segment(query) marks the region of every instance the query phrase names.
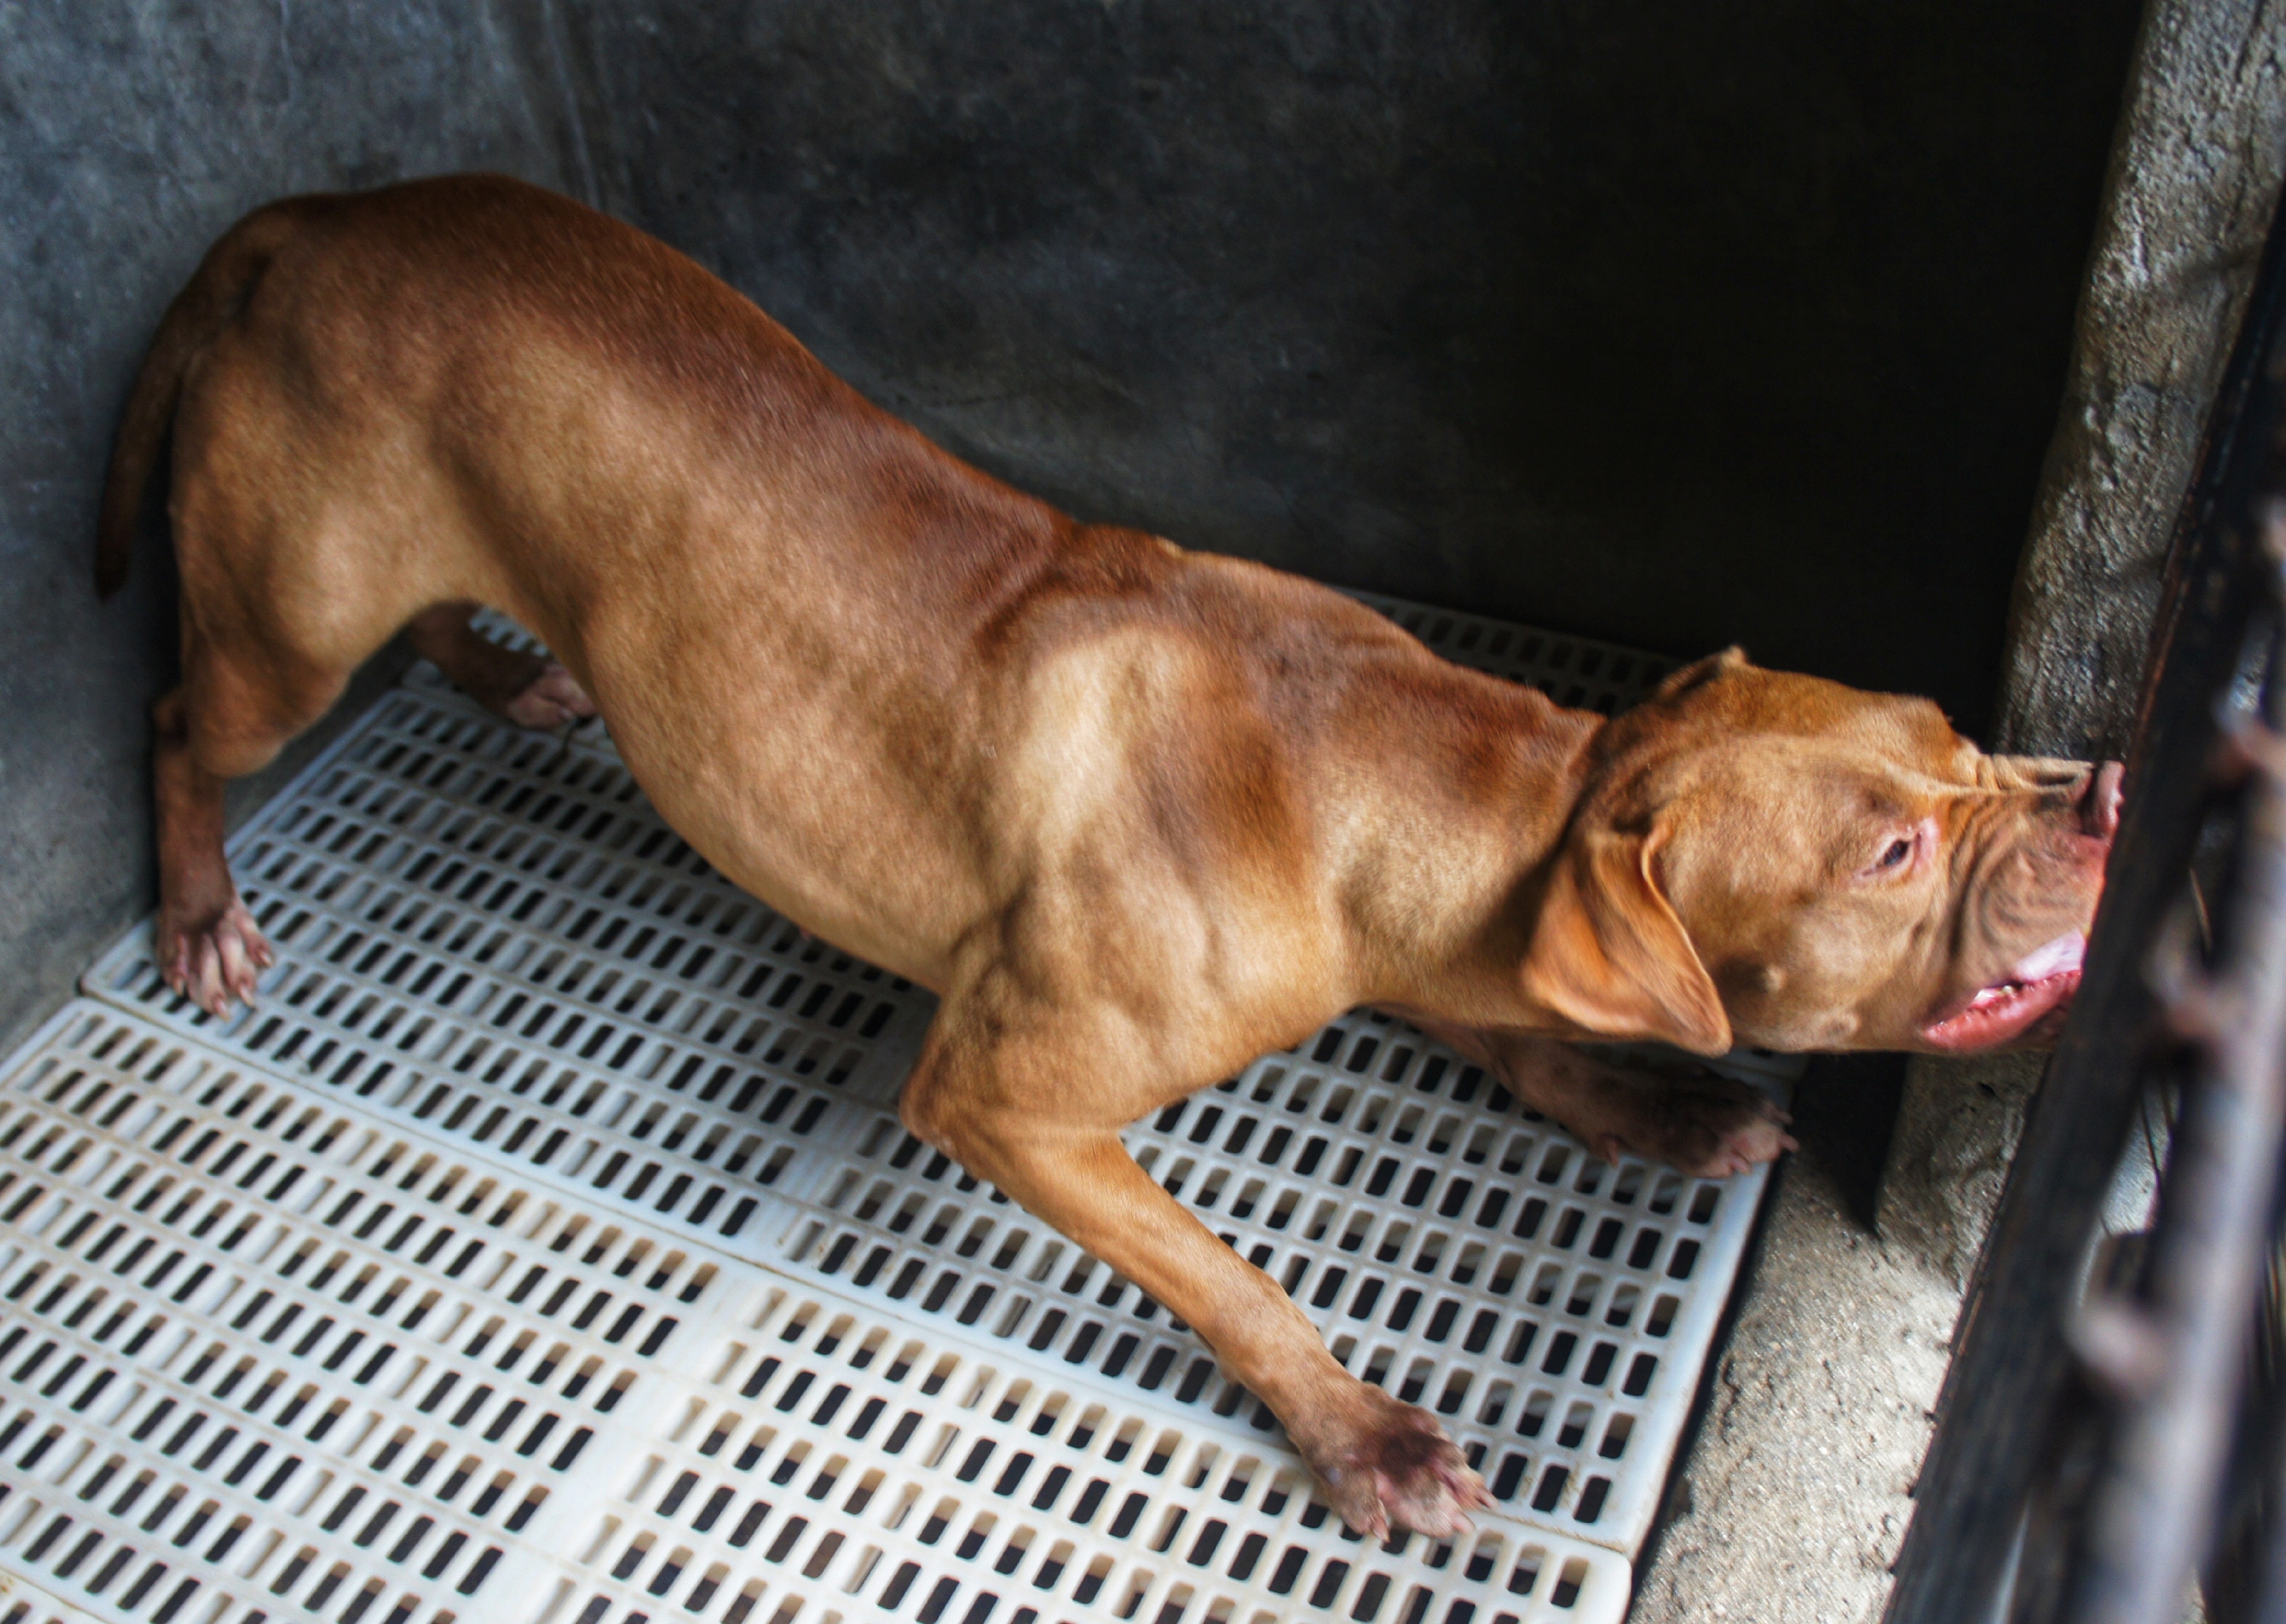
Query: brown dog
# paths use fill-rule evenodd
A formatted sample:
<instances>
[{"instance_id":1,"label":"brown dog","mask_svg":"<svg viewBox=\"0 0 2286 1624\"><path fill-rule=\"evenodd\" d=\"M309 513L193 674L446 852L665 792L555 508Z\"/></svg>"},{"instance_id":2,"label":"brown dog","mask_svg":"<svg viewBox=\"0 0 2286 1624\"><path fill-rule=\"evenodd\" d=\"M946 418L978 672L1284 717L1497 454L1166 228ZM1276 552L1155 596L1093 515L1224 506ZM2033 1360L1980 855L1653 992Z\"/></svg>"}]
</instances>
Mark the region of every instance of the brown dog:
<instances>
[{"instance_id":1,"label":"brown dog","mask_svg":"<svg viewBox=\"0 0 2286 1624\"><path fill-rule=\"evenodd\" d=\"M721 872L814 932L943 996L901 1107L910 1127L1124 1274L1189 1324L1279 1415L1352 1528L1451 1532L1485 1491L1428 1415L1347 1375L1278 1285L1235 1257L1126 1156L1118 1130L1364 1002L1400 1009L1503 1069L1516 1091L1608 1151L1625 1145L1715 1172L1778 1153L1781 1132L1743 1092L1700 1084L1676 1106L1549 1042L1565 1037L1659 1038L1695 1050L1981 1046L2031 1034L2069 995L2115 816L2117 769L1980 755L1928 705L1757 670L1731 652L1690 667L1612 722L1440 661L1377 614L1306 581L1129 531L1083 524L965 466L863 400L729 287L637 231L520 183L469 177L273 205L225 235L167 315L124 417L102 517L99 585L117 587L144 486L171 423L173 533L182 576L183 683L154 706L162 881L157 955L175 987L211 1009L251 994L270 953L233 889L222 851L222 781L266 762L398 628L495 710L539 725L596 706L664 816ZM466 624L477 603L500 606L544 638L562 668L500 651Z\"/></svg>"}]
</instances>

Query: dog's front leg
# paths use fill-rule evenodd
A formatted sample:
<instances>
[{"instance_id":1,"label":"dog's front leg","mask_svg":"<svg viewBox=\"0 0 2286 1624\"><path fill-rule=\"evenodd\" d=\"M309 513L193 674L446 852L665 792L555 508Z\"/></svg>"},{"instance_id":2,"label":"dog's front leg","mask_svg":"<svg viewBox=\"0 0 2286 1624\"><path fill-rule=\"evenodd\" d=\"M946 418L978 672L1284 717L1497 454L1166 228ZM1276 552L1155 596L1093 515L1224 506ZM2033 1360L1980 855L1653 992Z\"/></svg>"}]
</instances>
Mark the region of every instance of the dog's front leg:
<instances>
[{"instance_id":1,"label":"dog's front leg","mask_svg":"<svg viewBox=\"0 0 2286 1624\"><path fill-rule=\"evenodd\" d=\"M1272 1407L1346 1524L1379 1540L1399 1529L1444 1537L1468 1526L1467 1511L1493 1503L1481 1481L1428 1414L1357 1379L1331 1358L1316 1329L1274 1281L1238 1257L1135 1163L1116 1135L1121 1122L1096 1117L1105 1102L1135 1096L1103 1077L1107 1053L1095 1022L1011 1023L1005 1007L988 1017L957 997L942 1010L900 1105L906 1125L1138 1286L1202 1336L1227 1370Z\"/></svg>"},{"instance_id":2,"label":"dog's front leg","mask_svg":"<svg viewBox=\"0 0 2286 1624\"><path fill-rule=\"evenodd\" d=\"M1616 1068L1565 1042L1518 1032L1468 1028L1407 1013L1429 1035L1489 1068L1525 1105L1558 1123L1596 1155L1612 1163L1629 1152L1659 1161L1688 1174L1712 1178L1730 1177L1798 1147L1785 1129L1789 1118L1757 1090L1695 1065L1674 1073Z\"/></svg>"}]
</instances>

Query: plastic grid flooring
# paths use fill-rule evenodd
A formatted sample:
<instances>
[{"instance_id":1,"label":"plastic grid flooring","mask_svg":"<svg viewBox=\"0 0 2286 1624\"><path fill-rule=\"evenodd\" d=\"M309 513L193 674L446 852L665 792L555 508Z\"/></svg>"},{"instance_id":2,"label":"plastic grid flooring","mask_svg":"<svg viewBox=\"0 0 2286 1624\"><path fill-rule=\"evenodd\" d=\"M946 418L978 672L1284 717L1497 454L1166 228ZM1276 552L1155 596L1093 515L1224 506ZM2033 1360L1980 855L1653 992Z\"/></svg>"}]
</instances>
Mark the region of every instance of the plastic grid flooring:
<instances>
[{"instance_id":1,"label":"plastic grid flooring","mask_svg":"<svg viewBox=\"0 0 2286 1624\"><path fill-rule=\"evenodd\" d=\"M1632 1161L1608 1170L1468 1066L1400 1024L1360 1012L1129 1132L1138 1159L1302 1302L1348 1367L1437 1410L1503 1502L1460 1548L1366 1547L1329 1523L1270 1417L1156 1304L902 1131L892 1104L934 1005L929 996L818 943L718 878L651 813L598 727L540 737L499 724L423 670L350 730L232 841L240 887L281 951L258 1009L217 1022L165 992L133 932L88 973L88 992L18 1064L0 1144L20 1156L35 1108L43 1135L0 1189L0 1565L107 1618L249 1620L280 1604L343 1619L818 1619L1344 1618L1405 1623L1616 1619L1745 1242L1763 1179L1696 1181ZM1647 656L1369 598L1442 651L1608 711L1666 669ZM449 1208L507 1256L583 1258L590 1288L537 1285L417 1234ZM184 1169L156 1172L157 1108L109 1105L139 1087L145 1099L253 1100L205 1133ZM154 1535L100 1461L106 1439L179 1503ZM204 1224L228 1234L186 1274L152 1281L146 1251ZM248 1441L211 1445L145 1419L165 1403L211 1411ZM57 1193L135 1163L101 1227ZM414 1314L327 1337L272 1321L303 1297L319 1319ZM802 1526L769 1513L753 1471L811 1501ZM263 1282L262 1268L323 1250L331 1262ZM183 1182L181 1216L134 1179ZM354 1415L329 1437L310 1415Z\"/></svg>"},{"instance_id":2,"label":"plastic grid flooring","mask_svg":"<svg viewBox=\"0 0 2286 1624\"><path fill-rule=\"evenodd\" d=\"M62 1603L15 1575L0 1571L0 1624L102 1624L96 1615Z\"/></svg>"},{"instance_id":3,"label":"plastic grid flooring","mask_svg":"<svg viewBox=\"0 0 2286 1624\"><path fill-rule=\"evenodd\" d=\"M0 1417L0 1559L99 1617L143 1620L548 1620L916 1619L1433 1617L1617 1618L1628 1576L1617 1556L1496 1518L1457 1546L1376 1548L1341 1533L1275 1442L1210 1415L1179 1415L1077 1372L765 1269L266 1073L93 1001L79 1001L48 1027L0 1090L0 1362L8 1384Z\"/></svg>"}]
</instances>

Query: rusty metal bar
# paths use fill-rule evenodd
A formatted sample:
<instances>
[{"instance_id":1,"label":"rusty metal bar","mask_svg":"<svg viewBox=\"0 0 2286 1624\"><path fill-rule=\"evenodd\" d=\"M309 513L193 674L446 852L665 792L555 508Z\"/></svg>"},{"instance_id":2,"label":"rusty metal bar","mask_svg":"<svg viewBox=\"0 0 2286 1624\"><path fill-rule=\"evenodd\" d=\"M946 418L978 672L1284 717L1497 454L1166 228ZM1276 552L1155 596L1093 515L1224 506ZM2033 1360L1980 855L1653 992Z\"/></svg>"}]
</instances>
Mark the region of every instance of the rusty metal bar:
<instances>
[{"instance_id":1,"label":"rusty metal bar","mask_svg":"<svg viewBox=\"0 0 2286 1624\"><path fill-rule=\"evenodd\" d=\"M2208 1624L2255 1624L2256 1620L2286 1620L2286 1202L2274 1195L2269 1254L2262 1297L2254 1308L2254 1345L2248 1372L2250 1390L2243 1405L2215 1543L2200 1581ZM2286 1183L2286 1164L2282 1164L2281 1183Z\"/></svg>"},{"instance_id":2,"label":"rusty metal bar","mask_svg":"<svg viewBox=\"0 0 2286 1624\"><path fill-rule=\"evenodd\" d=\"M2083 1533L2068 1615L2074 1624L2178 1624L2193 1573L2212 1541L2224 1470L2239 1415L2255 1305L2261 1295L2282 1137L2286 1131L2286 743L2272 717L2247 718L2231 747L2246 778L2241 846L2220 968L2211 974L2186 962L2164 974L2168 1024L2202 1051L2204 1062L2187 1093L2168 1163L2148 1289L2141 1302L2098 1296L2082 1308L2075 1343L2116 1400L2109 1453ZM2272 589L2286 604L2286 508L2274 496L2261 522Z\"/></svg>"}]
</instances>

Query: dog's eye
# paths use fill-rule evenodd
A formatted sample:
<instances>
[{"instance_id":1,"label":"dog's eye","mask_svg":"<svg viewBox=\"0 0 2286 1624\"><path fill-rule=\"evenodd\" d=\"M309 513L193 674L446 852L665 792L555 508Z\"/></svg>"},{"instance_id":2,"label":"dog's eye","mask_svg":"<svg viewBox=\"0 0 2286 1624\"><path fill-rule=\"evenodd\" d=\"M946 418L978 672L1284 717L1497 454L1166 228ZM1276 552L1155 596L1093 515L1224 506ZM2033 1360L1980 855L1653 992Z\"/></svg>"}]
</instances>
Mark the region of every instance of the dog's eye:
<instances>
[{"instance_id":1,"label":"dog's eye","mask_svg":"<svg viewBox=\"0 0 2286 1624\"><path fill-rule=\"evenodd\" d=\"M1912 855L1913 842L1908 838L1901 836L1892 840L1877 860L1875 867L1883 871L1893 870L1906 861Z\"/></svg>"}]
</instances>

